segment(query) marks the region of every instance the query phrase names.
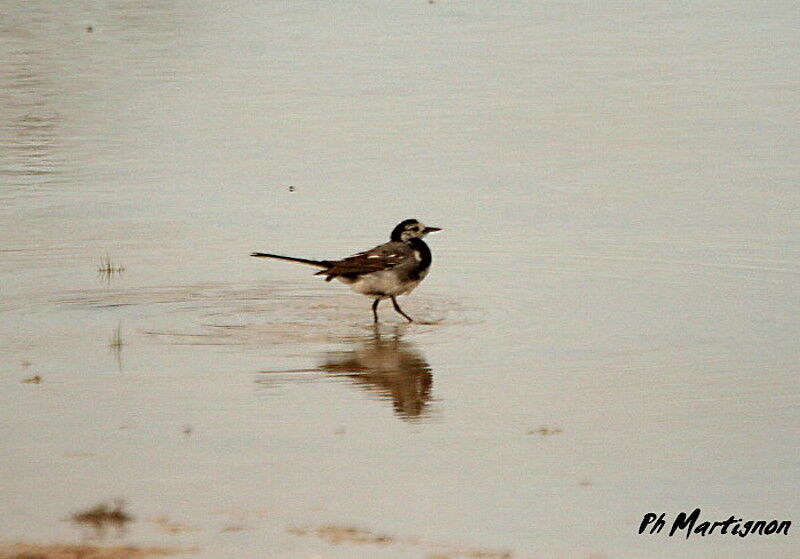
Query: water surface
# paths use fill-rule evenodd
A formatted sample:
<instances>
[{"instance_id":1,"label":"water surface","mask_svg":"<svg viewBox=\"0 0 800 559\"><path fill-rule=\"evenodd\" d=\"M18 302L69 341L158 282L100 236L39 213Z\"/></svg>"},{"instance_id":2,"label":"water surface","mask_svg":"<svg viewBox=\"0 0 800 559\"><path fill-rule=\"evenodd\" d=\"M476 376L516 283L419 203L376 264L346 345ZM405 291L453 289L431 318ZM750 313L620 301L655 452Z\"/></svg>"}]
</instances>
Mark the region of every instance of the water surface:
<instances>
[{"instance_id":1,"label":"water surface","mask_svg":"<svg viewBox=\"0 0 800 559\"><path fill-rule=\"evenodd\" d=\"M498 5L438 0L429 2L334 4L0 2L0 379L0 540L39 543L94 541L185 550L198 557L412 557L441 556L588 557L787 557L800 553L797 536L751 539L638 536L643 514L701 509L710 518L798 519L800 268L800 137L800 40L795 3L580 4L509 2ZM435 257L432 273L402 306L423 324L406 325L385 304L380 327L372 327L368 300L312 276L308 268L248 258L253 249L321 259L340 257L385 241L396 222L413 217L445 230L428 238ZM69 521L75 515L121 498L132 521L100 537ZM108 259L118 271L97 273Z\"/></svg>"}]
</instances>

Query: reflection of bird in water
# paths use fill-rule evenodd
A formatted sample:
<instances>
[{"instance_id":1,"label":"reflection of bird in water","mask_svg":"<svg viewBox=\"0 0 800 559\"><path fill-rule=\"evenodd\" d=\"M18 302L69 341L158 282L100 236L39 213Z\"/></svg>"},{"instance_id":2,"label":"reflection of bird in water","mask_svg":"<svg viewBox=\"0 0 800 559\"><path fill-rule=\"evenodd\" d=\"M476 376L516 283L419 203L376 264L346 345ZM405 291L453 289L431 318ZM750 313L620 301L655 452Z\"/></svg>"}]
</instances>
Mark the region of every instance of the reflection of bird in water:
<instances>
[{"instance_id":1,"label":"reflection of bird in water","mask_svg":"<svg viewBox=\"0 0 800 559\"><path fill-rule=\"evenodd\" d=\"M371 392L377 393L383 399L391 398L396 413L403 419L416 419L425 415L431 395L433 376L429 365L420 352L402 340L397 329L391 338L383 338L376 327L373 338L361 342L353 350L327 353L325 362L319 366L319 370L347 378L352 382Z\"/></svg>"},{"instance_id":2,"label":"reflection of bird in water","mask_svg":"<svg viewBox=\"0 0 800 559\"><path fill-rule=\"evenodd\" d=\"M406 325L398 325L391 336L381 336L381 328L376 325L372 336L347 339L353 349L325 353L323 362L316 367L307 369L271 370L260 371L267 376L258 381L263 384L309 380L306 373L323 373L330 377L344 379L376 395L378 399L391 400L396 413L401 419L408 420L420 419L429 413L428 404L431 398L433 376L429 365L420 352L409 343L402 340L401 335Z\"/></svg>"}]
</instances>

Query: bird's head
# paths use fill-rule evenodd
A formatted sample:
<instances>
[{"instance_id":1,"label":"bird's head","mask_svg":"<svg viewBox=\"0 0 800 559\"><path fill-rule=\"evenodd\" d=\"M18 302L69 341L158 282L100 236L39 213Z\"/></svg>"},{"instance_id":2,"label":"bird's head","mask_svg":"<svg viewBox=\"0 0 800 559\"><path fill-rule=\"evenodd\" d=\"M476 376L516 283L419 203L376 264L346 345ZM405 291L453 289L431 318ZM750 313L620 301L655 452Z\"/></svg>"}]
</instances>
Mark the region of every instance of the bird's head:
<instances>
[{"instance_id":1,"label":"bird's head","mask_svg":"<svg viewBox=\"0 0 800 559\"><path fill-rule=\"evenodd\" d=\"M413 238L424 238L427 234L441 230L440 228L427 226L415 219L407 219L396 226L391 234L391 241L397 241L406 242Z\"/></svg>"}]
</instances>

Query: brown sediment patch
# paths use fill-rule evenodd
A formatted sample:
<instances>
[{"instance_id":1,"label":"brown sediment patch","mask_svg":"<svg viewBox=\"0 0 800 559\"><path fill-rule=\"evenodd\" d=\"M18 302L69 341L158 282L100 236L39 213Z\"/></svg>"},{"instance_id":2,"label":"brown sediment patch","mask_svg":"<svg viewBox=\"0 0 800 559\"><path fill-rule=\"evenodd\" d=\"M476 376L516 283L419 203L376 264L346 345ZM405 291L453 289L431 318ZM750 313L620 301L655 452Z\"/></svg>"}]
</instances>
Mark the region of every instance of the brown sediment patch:
<instances>
[{"instance_id":1,"label":"brown sediment patch","mask_svg":"<svg viewBox=\"0 0 800 559\"><path fill-rule=\"evenodd\" d=\"M458 558L475 559L510 559L514 556L511 551L435 543L416 536L410 536L400 537L350 526L332 525L324 525L319 527L291 527L287 529L287 533L298 536L313 536L335 545L341 544L386 546L395 545L420 548L425 551L427 559L454 559Z\"/></svg>"},{"instance_id":2,"label":"brown sediment patch","mask_svg":"<svg viewBox=\"0 0 800 559\"><path fill-rule=\"evenodd\" d=\"M565 431L560 427L552 427L542 426L537 429L531 429L526 432L527 435L531 435L536 434L543 436L547 436L561 434Z\"/></svg>"},{"instance_id":3,"label":"brown sediment patch","mask_svg":"<svg viewBox=\"0 0 800 559\"><path fill-rule=\"evenodd\" d=\"M66 544L40 545L21 543L6 544L0 543L0 559L147 559L182 554L194 554L198 550L159 548L143 548L131 546L109 546L72 545Z\"/></svg>"},{"instance_id":4,"label":"brown sediment patch","mask_svg":"<svg viewBox=\"0 0 800 559\"><path fill-rule=\"evenodd\" d=\"M151 519L150 521L155 527L157 532L170 535L176 535L184 533L198 531L197 527L187 524L174 521L165 516L162 516Z\"/></svg>"},{"instance_id":5,"label":"brown sediment patch","mask_svg":"<svg viewBox=\"0 0 800 559\"><path fill-rule=\"evenodd\" d=\"M91 508L84 511L74 513L70 516L70 520L74 523L92 529L97 537L101 537L105 535L108 528L113 527L120 533L124 531L126 525L135 519L124 510L125 506L124 500L119 499L114 502L113 508L109 503L101 503Z\"/></svg>"},{"instance_id":6,"label":"brown sediment patch","mask_svg":"<svg viewBox=\"0 0 800 559\"><path fill-rule=\"evenodd\" d=\"M287 530L289 534L301 536L313 535L332 544L348 543L351 544L361 544L388 545L398 542L394 537L383 534L376 534L367 530L352 527L332 525L320 526L322 527L312 528L292 527Z\"/></svg>"}]
</instances>

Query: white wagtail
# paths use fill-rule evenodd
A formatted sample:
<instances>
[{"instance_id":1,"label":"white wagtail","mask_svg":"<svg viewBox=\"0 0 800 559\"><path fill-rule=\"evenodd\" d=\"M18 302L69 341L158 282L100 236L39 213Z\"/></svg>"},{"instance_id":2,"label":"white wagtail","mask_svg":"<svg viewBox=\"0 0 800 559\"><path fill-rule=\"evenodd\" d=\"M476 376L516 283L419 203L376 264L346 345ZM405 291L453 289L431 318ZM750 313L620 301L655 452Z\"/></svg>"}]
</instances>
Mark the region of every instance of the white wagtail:
<instances>
[{"instance_id":1,"label":"white wagtail","mask_svg":"<svg viewBox=\"0 0 800 559\"><path fill-rule=\"evenodd\" d=\"M375 299L372 307L374 322L378 322L377 308L380 301L384 299L391 299L395 310L409 321L414 322L399 306L396 299L397 296L410 293L426 276L429 271L432 260L431 250L422 239L429 233L442 230L439 228L426 226L415 219L408 219L397 225L391 233L390 241L371 249L340 260L312 260L258 252L250 253L255 257L278 259L310 265L322 269L314 275L326 276L325 280L330 281L335 278L350 286L355 291Z\"/></svg>"}]
</instances>

